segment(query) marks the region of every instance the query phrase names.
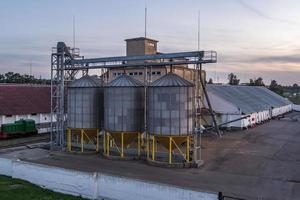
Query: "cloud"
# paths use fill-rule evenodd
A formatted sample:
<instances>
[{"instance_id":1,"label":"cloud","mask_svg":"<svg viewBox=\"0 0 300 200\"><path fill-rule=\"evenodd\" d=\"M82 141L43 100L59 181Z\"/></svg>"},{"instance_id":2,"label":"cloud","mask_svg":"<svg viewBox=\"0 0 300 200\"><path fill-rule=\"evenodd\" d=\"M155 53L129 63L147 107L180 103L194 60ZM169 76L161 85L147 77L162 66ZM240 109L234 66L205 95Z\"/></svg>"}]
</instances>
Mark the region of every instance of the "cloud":
<instances>
[{"instance_id":1,"label":"cloud","mask_svg":"<svg viewBox=\"0 0 300 200\"><path fill-rule=\"evenodd\" d=\"M263 63L273 63L290 64L299 64L300 67L300 54L290 54L292 55L270 56L264 56L253 58L248 60L248 62Z\"/></svg>"},{"instance_id":2,"label":"cloud","mask_svg":"<svg viewBox=\"0 0 300 200\"><path fill-rule=\"evenodd\" d=\"M291 24L292 25L297 25L298 27L299 23L298 22L286 19L279 18L273 17L268 15L262 11L254 7L247 3L243 0L233 0L235 1L245 8L246 9L252 13L260 17L268 20L275 21L283 23Z\"/></svg>"}]
</instances>

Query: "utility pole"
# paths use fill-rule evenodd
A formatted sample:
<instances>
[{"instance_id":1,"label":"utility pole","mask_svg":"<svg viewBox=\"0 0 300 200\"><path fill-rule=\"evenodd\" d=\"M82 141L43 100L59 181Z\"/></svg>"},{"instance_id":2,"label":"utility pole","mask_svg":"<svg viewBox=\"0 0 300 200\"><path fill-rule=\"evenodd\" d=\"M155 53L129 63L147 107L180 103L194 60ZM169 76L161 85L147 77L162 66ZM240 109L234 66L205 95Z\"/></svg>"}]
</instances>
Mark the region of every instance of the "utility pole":
<instances>
[{"instance_id":1,"label":"utility pole","mask_svg":"<svg viewBox=\"0 0 300 200\"><path fill-rule=\"evenodd\" d=\"M146 39L147 35L147 5L145 2L145 11L144 15L145 13L144 20L144 35Z\"/></svg>"}]
</instances>

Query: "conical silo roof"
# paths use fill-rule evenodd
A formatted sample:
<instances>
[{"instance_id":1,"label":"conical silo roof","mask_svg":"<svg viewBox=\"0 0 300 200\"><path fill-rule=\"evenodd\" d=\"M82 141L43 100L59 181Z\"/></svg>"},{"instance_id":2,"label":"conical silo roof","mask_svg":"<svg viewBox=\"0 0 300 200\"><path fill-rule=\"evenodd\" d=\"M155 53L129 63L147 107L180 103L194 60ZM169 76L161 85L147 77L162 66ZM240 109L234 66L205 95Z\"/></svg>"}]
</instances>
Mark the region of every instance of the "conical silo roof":
<instances>
[{"instance_id":1,"label":"conical silo roof","mask_svg":"<svg viewBox=\"0 0 300 200\"><path fill-rule=\"evenodd\" d=\"M195 85L189 81L181 77L176 74L172 73L168 73L159 79L153 82L150 86L153 87L192 87Z\"/></svg>"},{"instance_id":2,"label":"conical silo roof","mask_svg":"<svg viewBox=\"0 0 300 200\"><path fill-rule=\"evenodd\" d=\"M144 86L143 83L125 74L122 75L108 83L107 87L142 87Z\"/></svg>"},{"instance_id":3,"label":"conical silo roof","mask_svg":"<svg viewBox=\"0 0 300 200\"><path fill-rule=\"evenodd\" d=\"M67 86L70 88L86 88L97 87L101 87L102 85L101 80L94 76L91 76L88 75L84 76L79 79L77 79L72 82Z\"/></svg>"}]
</instances>

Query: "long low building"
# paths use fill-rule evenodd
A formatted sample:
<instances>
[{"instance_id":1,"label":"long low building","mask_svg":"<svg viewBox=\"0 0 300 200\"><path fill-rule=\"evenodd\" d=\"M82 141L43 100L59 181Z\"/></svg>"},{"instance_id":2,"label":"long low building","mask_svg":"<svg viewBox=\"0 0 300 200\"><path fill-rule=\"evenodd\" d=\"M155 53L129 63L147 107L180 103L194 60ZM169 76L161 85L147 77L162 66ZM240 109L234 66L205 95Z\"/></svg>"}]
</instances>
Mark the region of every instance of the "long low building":
<instances>
[{"instance_id":1,"label":"long low building","mask_svg":"<svg viewBox=\"0 0 300 200\"><path fill-rule=\"evenodd\" d=\"M51 113L51 87L47 85L35 85L13 84L0 84L0 124L12 123L18 120L23 119L32 119L36 122L39 133L48 132L50 131Z\"/></svg>"},{"instance_id":2,"label":"long low building","mask_svg":"<svg viewBox=\"0 0 300 200\"><path fill-rule=\"evenodd\" d=\"M208 84L207 89L208 95L214 112L215 112L218 124L223 124L225 125L220 127L227 128L231 127L238 128L246 128L262 122L291 111L293 108L293 104L288 100L273 92L265 87L249 86L216 85L212 84ZM203 123L207 125L211 125L212 123L211 117L207 112L203 117ZM231 123L225 124L225 123L244 117L246 118ZM206 106L207 108L207 102L205 102Z\"/></svg>"}]
</instances>

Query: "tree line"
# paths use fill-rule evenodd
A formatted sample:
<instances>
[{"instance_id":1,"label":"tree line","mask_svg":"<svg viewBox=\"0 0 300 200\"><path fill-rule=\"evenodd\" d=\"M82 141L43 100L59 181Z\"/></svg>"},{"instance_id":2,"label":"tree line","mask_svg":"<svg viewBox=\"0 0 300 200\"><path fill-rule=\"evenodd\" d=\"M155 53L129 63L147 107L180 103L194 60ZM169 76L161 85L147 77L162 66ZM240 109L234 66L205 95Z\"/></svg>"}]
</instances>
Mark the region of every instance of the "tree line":
<instances>
[{"instance_id":1,"label":"tree line","mask_svg":"<svg viewBox=\"0 0 300 200\"><path fill-rule=\"evenodd\" d=\"M20 75L22 74L12 72L8 72L4 74L0 74L0 83L8 83L25 84L50 84L51 82L52 81L48 79L36 78L34 76L26 74Z\"/></svg>"}]
</instances>

